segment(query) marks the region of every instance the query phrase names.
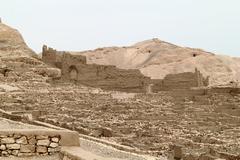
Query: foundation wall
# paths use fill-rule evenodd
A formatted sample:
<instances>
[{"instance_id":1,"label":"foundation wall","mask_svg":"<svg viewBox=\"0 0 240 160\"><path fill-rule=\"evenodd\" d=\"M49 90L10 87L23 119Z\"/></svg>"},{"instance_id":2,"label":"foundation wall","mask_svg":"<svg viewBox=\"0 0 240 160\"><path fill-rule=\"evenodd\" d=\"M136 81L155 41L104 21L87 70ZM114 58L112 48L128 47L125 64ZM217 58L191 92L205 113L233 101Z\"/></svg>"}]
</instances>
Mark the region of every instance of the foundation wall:
<instances>
[{"instance_id":1,"label":"foundation wall","mask_svg":"<svg viewBox=\"0 0 240 160\"><path fill-rule=\"evenodd\" d=\"M153 85L153 89L151 89L155 92L162 91L185 89L184 90L196 87L201 87L208 86L209 77L205 78L204 78L202 74L196 69L195 68L195 72L187 72L176 74L170 74L165 77L165 78L161 80L159 79L152 80Z\"/></svg>"},{"instance_id":2,"label":"foundation wall","mask_svg":"<svg viewBox=\"0 0 240 160\"><path fill-rule=\"evenodd\" d=\"M28 156L45 155L49 155L60 152L60 144L61 136L58 134L37 134L33 132L27 132L21 131L23 132L17 131L19 132L10 131L12 132L6 131L0 131L0 156L3 157L15 156L20 157Z\"/></svg>"}]
</instances>

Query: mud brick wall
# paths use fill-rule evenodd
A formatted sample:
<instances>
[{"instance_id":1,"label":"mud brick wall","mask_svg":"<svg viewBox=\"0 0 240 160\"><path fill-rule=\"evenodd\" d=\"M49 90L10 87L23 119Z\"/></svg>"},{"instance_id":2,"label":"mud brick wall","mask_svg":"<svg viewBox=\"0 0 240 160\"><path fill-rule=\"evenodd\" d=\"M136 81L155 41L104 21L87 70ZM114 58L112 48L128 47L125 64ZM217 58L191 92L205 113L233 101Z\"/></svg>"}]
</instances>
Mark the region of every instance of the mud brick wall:
<instances>
[{"instance_id":1,"label":"mud brick wall","mask_svg":"<svg viewBox=\"0 0 240 160\"><path fill-rule=\"evenodd\" d=\"M128 92L156 92L165 90L184 89L189 89L193 87L200 87L208 85L209 78L204 78L202 74L196 68L194 72L188 72L176 74L171 74L167 75L164 79L158 79L154 80L149 77L144 76L138 69L121 69L111 65L107 65L87 64L86 56L78 55L74 55L67 52L60 52L46 46L44 46L43 49L42 58L45 63L50 64L57 67L61 69L61 77L63 81L72 81L76 83L80 83L88 86L101 88L107 90L114 90Z\"/></svg>"},{"instance_id":2,"label":"mud brick wall","mask_svg":"<svg viewBox=\"0 0 240 160\"><path fill-rule=\"evenodd\" d=\"M61 66L62 58L62 54L65 52L60 52L54 49L49 47L49 49L45 44L42 48L42 58L43 62L45 62L47 64L60 68Z\"/></svg>"},{"instance_id":3,"label":"mud brick wall","mask_svg":"<svg viewBox=\"0 0 240 160\"><path fill-rule=\"evenodd\" d=\"M70 80L89 86L93 87L97 87L108 90L126 91L126 92L130 91L131 92L146 92L146 86L148 82L150 79L149 77L145 77L139 70L133 69L124 70L126 69L120 69L114 66L109 65L107 66L103 65L91 64L86 64L86 58L85 56L77 55L73 55L65 53L62 58L62 79L65 80Z\"/></svg>"},{"instance_id":4,"label":"mud brick wall","mask_svg":"<svg viewBox=\"0 0 240 160\"><path fill-rule=\"evenodd\" d=\"M44 155L49 155L60 152L60 146L59 141L60 143L60 137L59 135L53 136L42 135L38 135L26 134L28 135L20 134L3 134L5 135L0 135L0 157L18 156L19 157L29 156Z\"/></svg>"},{"instance_id":5,"label":"mud brick wall","mask_svg":"<svg viewBox=\"0 0 240 160\"><path fill-rule=\"evenodd\" d=\"M166 91L180 89L189 89L195 87L199 87L208 86L209 82L209 77L203 77L203 76L197 68L196 67L195 72L187 72L176 74L172 74L166 75L165 79L159 80L158 79L152 80L153 85L153 89L151 89L155 92L162 91Z\"/></svg>"}]
</instances>

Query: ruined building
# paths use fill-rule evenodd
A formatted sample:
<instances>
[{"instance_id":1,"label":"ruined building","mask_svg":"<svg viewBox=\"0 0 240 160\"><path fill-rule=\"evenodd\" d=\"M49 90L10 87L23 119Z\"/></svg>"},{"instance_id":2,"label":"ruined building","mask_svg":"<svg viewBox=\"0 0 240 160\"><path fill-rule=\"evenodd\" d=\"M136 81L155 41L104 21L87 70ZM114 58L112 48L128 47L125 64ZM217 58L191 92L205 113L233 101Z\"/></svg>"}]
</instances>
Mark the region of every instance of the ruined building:
<instances>
[{"instance_id":1,"label":"ruined building","mask_svg":"<svg viewBox=\"0 0 240 160\"><path fill-rule=\"evenodd\" d=\"M146 86L150 80L150 78L143 75L139 70L131 69L127 70L119 69L114 66L110 66L93 64L87 64L86 56L78 55L73 55L69 53L65 52L59 52L53 49L46 46L43 46L42 58L44 62L50 65L60 68L62 72L62 80L66 81L67 80L77 83L79 83L93 87L97 87L108 90L128 91L133 92L145 92Z\"/></svg>"},{"instance_id":2,"label":"ruined building","mask_svg":"<svg viewBox=\"0 0 240 160\"><path fill-rule=\"evenodd\" d=\"M188 72L177 74L172 74L168 75L163 79L152 79L143 75L139 70L135 69L120 69L115 66L108 65L88 64L85 56L79 55L74 55L67 52L60 52L46 46L43 46L42 56L42 60L46 63L53 66L60 68L62 73L61 80L66 81L71 81L75 83L83 84L88 86L97 87L108 90L113 90L129 92L156 92L164 90L185 89L189 89L193 87L200 87L208 85L208 78L204 78L202 74L196 69L194 73Z\"/></svg>"},{"instance_id":3,"label":"ruined building","mask_svg":"<svg viewBox=\"0 0 240 160\"><path fill-rule=\"evenodd\" d=\"M204 77L197 68L195 68L195 72L187 72L176 74L171 74L167 75L164 79L160 80L159 79L153 80L152 79L153 84L152 88L153 92L163 91L170 90L183 89L187 89L195 87L201 87L208 86L209 84L209 77Z\"/></svg>"}]
</instances>

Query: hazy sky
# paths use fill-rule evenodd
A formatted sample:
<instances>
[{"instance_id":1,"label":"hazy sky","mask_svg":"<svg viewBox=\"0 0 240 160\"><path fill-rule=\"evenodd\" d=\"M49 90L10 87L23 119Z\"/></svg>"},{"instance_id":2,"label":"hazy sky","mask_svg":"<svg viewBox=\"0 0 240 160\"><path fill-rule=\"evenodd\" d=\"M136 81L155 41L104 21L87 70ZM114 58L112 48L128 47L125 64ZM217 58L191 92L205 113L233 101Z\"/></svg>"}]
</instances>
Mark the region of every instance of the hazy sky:
<instances>
[{"instance_id":1,"label":"hazy sky","mask_svg":"<svg viewBox=\"0 0 240 160\"><path fill-rule=\"evenodd\" d=\"M2 17L3 22L16 28L22 33L29 46L39 53L41 49L42 44L46 44L59 50L72 50L77 51L107 46L114 46L131 45L137 42L152 38L156 38L183 46L200 48L217 53L226 54L234 56L240 56L240 0L0 0L0 17Z\"/></svg>"}]
</instances>

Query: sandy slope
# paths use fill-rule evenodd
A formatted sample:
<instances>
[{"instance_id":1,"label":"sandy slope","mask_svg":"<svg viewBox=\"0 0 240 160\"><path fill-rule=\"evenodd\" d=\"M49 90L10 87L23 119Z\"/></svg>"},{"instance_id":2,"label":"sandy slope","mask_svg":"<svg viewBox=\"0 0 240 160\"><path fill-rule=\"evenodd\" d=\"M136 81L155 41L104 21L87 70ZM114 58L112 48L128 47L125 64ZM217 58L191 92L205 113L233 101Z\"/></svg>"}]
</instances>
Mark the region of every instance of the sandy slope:
<instances>
[{"instance_id":1,"label":"sandy slope","mask_svg":"<svg viewBox=\"0 0 240 160\"><path fill-rule=\"evenodd\" d=\"M36 54L28 47L24 41L24 40L21 35L17 30L10 27L2 23L0 23L0 57L13 56L36 56Z\"/></svg>"},{"instance_id":2,"label":"sandy slope","mask_svg":"<svg viewBox=\"0 0 240 160\"><path fill-rule=\"evenodd\" d=\"M79 52L72 52L75 54L83 54L87 56L88 63L92 63L108 65L115 65L120 68L135 68L140 69L143 74L150 77L155 79L164 77L168 74L173 73L178 73L190 71L193 72L196 66L205 76L210 76L210 83L214 85L217 84L229 83L231 81L235 81L240 80L240 59L226 56L218 55L198 49L189 48L177 46L157 39L153 39L138 43L132 46L126 47L116 47L102 48L91 51Z\"/></svg>"}]
</instances>

